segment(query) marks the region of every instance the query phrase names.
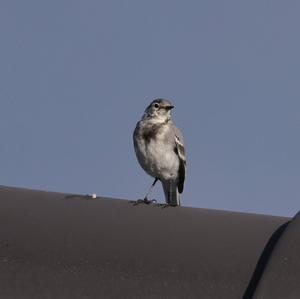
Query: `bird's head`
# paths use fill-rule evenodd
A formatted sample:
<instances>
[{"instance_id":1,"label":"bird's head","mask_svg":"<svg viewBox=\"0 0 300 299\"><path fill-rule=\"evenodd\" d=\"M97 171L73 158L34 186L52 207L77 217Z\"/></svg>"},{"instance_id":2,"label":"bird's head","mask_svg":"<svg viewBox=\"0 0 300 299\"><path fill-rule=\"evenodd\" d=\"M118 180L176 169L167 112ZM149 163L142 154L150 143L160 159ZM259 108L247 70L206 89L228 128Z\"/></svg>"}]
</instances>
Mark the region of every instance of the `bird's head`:
<instances>
[{"instance_id":1,"label":"bird's head","mask_svg":"<svg viewBox=\"0 0 300 299\"><path fill-rule=\"evenodd\" d=\"M148 107L145 110L144 114L143 119L148 119L150 118L163 122L167 121L171 119L171 111L174 107L171 103L171 102L165 99L160 99L160 98L152 101Z\"/></svg>"}]
</instances>

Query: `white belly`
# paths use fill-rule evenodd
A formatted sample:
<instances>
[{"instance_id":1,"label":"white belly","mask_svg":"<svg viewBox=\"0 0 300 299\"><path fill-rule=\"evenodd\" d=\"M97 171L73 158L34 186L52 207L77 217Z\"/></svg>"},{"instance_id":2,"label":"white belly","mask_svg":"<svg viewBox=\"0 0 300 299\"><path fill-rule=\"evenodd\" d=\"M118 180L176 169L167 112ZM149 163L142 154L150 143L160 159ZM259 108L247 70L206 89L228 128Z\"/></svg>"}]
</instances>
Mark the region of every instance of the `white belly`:
<instances>
[{"instance_id":1,"label":"white belly","mask_svg":"<svg viewBox=\"0 0 300 299\"><path fill-rule=\"evenodd\" d=\"M157 139L153 139L148 143L141 139L137 140L136 147L135 149L138 160L143 169L150 175L153 177L165 180L176 179L178 171L179 165L179 160L173 149L173 145L166 146L162 139L158 138Z\"/></svg>"}]
</instances>

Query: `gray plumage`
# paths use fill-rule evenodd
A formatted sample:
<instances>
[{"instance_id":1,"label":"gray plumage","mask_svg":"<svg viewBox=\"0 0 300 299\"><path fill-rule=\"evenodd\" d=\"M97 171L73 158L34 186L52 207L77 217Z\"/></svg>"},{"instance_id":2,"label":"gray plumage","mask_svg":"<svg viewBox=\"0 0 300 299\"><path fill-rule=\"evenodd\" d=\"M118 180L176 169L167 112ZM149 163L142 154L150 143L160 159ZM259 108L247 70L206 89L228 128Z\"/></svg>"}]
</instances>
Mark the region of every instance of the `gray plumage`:
<instances>
[{"instance_id":1,"label":"gray plumage","mask_svg":"<svg viewBox=\"0 0 300 299\"><path fill-rule=\"evenodd\" d=\"M173 107L169 101L164 99L156 99L147 107L142 118L137 124L133 134L134 146L137 158L142 168L151 176L161 181L164 191L166 203L173 206L180 206L179 193L183 193L186 167L186 161L182 135L180 131L171 120L171 110Z\"/></svg>"}]
</instances>

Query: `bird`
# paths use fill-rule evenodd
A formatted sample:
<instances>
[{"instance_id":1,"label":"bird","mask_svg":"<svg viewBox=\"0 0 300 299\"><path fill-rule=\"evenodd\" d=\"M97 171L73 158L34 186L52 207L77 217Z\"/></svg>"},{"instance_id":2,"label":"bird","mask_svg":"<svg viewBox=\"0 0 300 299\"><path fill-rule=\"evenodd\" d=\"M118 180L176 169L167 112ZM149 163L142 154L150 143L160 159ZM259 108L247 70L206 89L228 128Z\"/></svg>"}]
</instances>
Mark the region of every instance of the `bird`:
<instances>
[{"instance_id":1,"label":"bird","mask_svg":"<svg viewBox=\"0 0 300 299\"><path fill-rule=\"evenodd\" d=\"M186 163L184 143L181 131L176 127L171 118L171 112L174 107L170 101L162 98L159 98L152 101L145 110L141 120L137 122L133 135L133 140L136 156L139 163L146 173L153 177L154 181L150 187L143 200L138 201L148 204L157 200L149 200L148 196L153 188L157 181L161 181L164 192L166 205L171 206L180 206L180 199L179 194L183 193L186 170Z\"/></svg>"}]
</instances>

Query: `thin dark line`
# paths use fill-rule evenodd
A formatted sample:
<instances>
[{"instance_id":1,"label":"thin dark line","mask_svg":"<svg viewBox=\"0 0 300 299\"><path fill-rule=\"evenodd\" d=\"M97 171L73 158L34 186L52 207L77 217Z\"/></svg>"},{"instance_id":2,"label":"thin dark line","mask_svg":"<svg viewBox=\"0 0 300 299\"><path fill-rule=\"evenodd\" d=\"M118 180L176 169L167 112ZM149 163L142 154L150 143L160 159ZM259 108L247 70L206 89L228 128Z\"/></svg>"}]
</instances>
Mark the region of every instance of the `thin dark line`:
<instances>
[{"instance_id":1,"label":"thin dark line","mask_svg":"<svg viewBox=\"0 0 300 299\"><path fill-rule=\"evenodd\" d=\"M273 251L282 234L290 222L290 220L282 225L273 233L265 247L258 261L255 269L249 283L245 292L242 298L245 299L252 299L257 287L265 269Z\"/></svg>"}]
</instances>

